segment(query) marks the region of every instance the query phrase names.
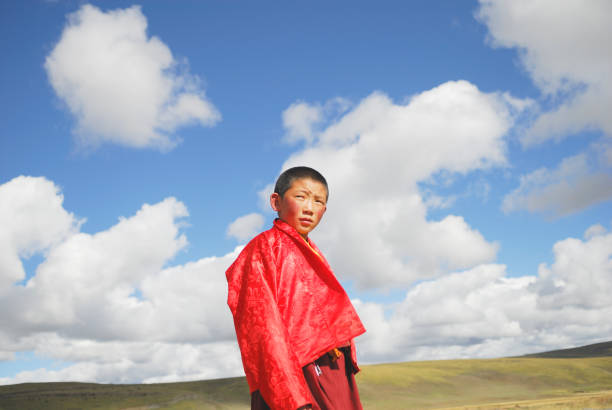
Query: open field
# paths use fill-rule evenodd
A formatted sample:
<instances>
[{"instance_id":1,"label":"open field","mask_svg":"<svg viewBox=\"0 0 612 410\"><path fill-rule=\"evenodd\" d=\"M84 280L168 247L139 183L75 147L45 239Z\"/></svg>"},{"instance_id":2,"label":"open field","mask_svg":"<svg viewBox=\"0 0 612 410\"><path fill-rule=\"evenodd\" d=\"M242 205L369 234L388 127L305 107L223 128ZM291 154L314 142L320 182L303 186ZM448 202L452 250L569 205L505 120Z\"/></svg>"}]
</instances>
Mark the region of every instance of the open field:
<instances>
[{"instance_id":1,"label":"open field","mask_svg":"<svg viewBox=\"0 0 612 410\"><path fill-rule=\"evenodd\" d=\"M364 408L383 409L468 408L530 408L534 409L553 408L585 408L585 400L589 399L590 403L586 407L597 408L612 408L612 357L573 359L515 358L483 360L462 360L415 362L369 366L359 375L358 380ZM537 402L544 399L564 400L566 404L560 407L547 407L549 403ZM576 401L577 407L569 406L572 401ZM483 405L497 403L491 406Z\"/></svg>"},{"instance_id":2,"label":"open field","mask_svg":"<svg viewBox=\"0 0 612 410\"><path fill-rule=\"evenodd\" d=\"M502 410L519 409L542 410L591 409L612 409L612 390L605 392L576 394L571 396L545 399L495 403L445 408L439 410L458 410L462 409L479 410Z\"/></svg>"},{"instance_id":3,"label":"open field","mask_svg":"<svg viewBox=\"0 0 612 410\"><path fill-rule=\"evenodd\" d=\"M572 353L574 357L566 358L562 350L557 356L547 353L539 356L480 360L452 360L398 363L364 366L357 378L365 409L528 409L612 409L612 356L580 357L580 351ZM34 383L0 386L0 409L63 409L249 409L248 389L244 377L204 381L145 385L116 385L77 383ZM594 355L592 349L584 355Z\"/></svg>"}]
</instances>

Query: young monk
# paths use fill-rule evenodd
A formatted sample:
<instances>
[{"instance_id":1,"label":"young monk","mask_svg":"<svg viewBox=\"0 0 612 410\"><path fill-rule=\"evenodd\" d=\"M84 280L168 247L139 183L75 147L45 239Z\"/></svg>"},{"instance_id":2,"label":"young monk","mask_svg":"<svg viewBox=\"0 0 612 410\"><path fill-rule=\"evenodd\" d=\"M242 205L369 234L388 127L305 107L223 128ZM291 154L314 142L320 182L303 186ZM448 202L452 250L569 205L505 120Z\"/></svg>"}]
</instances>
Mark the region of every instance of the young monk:
<instances>
[{"instance_id":1,"label":"young monk","mask_svg":"<svg viewBox=\"0 0 612 410\"><path fill-rule=\"evenodd\" d=\"M251 393L251 409L293 410L298 409L336 409L341 410L362 409L354 376L358 370L353 338L366 331L348 297L321 252L308 236L324 215L328 198L327 181L318 171L307 167L296 167L287 170L280 175L270 199L271 208L279 214L272 228L258 235L245 247L226 273L228 284L228 304L232 313L244 368Z\"/></svg>"}]
</instances>

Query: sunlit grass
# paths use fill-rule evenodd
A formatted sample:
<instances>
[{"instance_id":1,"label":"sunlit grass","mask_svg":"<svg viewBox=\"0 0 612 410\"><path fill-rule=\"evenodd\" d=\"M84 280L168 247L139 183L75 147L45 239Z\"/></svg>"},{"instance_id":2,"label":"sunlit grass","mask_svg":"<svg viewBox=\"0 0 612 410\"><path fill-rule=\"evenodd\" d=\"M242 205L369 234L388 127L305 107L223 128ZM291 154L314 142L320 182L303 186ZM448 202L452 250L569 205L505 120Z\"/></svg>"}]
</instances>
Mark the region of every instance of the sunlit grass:
<instances>
[{"instance_id":1,"label":"sunlit grass","mask_svg":"<svg viewBox=\"0 0 612 410\"><path fill-rule=\"evenodd\" d=\"M612 357L601 357L600 358L568 359L514 358L483 360L460 360L415 362L368 366L357 376L364 408L393 409L450 407L455 406L569 396L579 393L598 392L612 389Z\"/></svg>"}]
</instances>

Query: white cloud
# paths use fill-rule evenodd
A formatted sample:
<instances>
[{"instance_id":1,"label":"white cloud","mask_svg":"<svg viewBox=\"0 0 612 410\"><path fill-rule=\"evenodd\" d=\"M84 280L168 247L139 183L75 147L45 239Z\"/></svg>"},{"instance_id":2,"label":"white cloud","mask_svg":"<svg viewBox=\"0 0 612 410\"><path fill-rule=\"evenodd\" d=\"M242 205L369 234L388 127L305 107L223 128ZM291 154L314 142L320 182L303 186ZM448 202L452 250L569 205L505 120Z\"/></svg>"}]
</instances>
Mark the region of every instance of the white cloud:
<instances>
[{"instance_id":1,"label":"white cloud","mask_svg":"<svg viewBox=\"0 0 612 410\"><path fill-rule=\"evenodd\" d=\"M284 138L287 142L294 143L303 140L308 144L312 143L317 135L321 131L320 126L326 122L332 121L347 111L351 105L349 101L343 98L333 98L323 105L319 104L312 104L302 101L291 104L282 114L283 126L287 130Z\"/></svg>"},{"instance_id":2,"label":"white cloud","mask_svg":"<svg viewBox=\"0 0 612 410\"><path fill-rule=\"evenodd\" d=\"M3 221L36 219L40 214L56 219L54 236L44 229L34 230L28 223L11 225L12 236L1 245L0 252L20 258L18 246L5 247L11 241L37 245L31 252L45 248L44 260L26 286L4 282L0 296L0 359L13 361L15 352L32 352L38 357L53 360L57 366L21 372L15 376L0 378L0 384L41 381L62 381L69 380L123 383L192 380L240 375L242 368L226 298L225 268L235 259L241 247L224 256L205 258L182 265L168 266L172 259L187 243L180 229L187 212L183 204L172 198L142 208L106 230L93 234L78 233L78 223L61 205L62 195L53 183L43 178L19 177L0 186L0 216ZM609 318L612 313L610 276L612 272L612 234L603 226L596 224L585 231L584 239L568 238L553 245L555 260L551 265L541 264L537 275L509 278L503 265L483 264L419 283L408 288L404 300L386 304L355 300L355 305L369 331L357 341L360 358L364 363L423 359L503 356L571 346L597 341L612 331ZM10 206L15 198L19 198L19 206ZM455 229L469 232L469 226Z\"/></svg>"},{"instance_id":3,"label":"white cloud","mask_svg":"<svg viewBox=\"0 0 612 410\"><path fill-rule=\"evenodd\" d=\"M147 21L138 6L105 12L91 5L85 5L70 16L59 41L46 59L45 66L52 86L57 94L66 104L79 123L76 132L82 145L94 147L105 142L139 148L148 147L170 150L179 140L173 134L177 128L190 123L212 125L220 120L220 115L212 104L205 96L197 77L179 73L177 69L178 63L173 57L170 50L159 38L146 36Z\"/></svg>"},{"instance_id":4,"label":"white cloud","mask_svg":"<svg viewBox=\"0 0 612 410\"><path fill-rule=\"evenodd\" d=\"M20 372L13 377L0 378L0 384L11 384L29 382L51 382L68 381L123 383L155 383L210 379L240 374L242 367L237 344L233 342L221 342L190 344L180 343L164 343L147 341L129 342L103 342L91 340L79 340L63 338L53 334L37 335L35 344L37 348L36 352L39 356L52 357L58 361L67 361L68 365L59 369L51 369L43 368Z\"/></svg>"},{"instance_id":5,"label":"white cloud","mask_svg":"<svg viewBox=\"0 0 612 410\"><path fill-rule=\"evenodd\" d=\"M539 267L539 274L540 280L537 285L537 289L541 297L539 301L543 308L559 310L571 308L597 311L597 309L612 308L612 303L609 296L612 291L612 239L612 235L600 229L596 233L591 227L586 233L588 238L585 242L576 238L570 238L557 242L553 248L555 259L554 263L550 266L543 264Z\"/></svg>"},{"instance_id":6,"label":"white cloud","mask_svg":"<svg viewBox=\"0 0 612 410\"><path fill-rule=\"evenodd\" d=\"M288 159L282 168L305 164L320 170L330 182L330 199L326 216L314 235L342 278L355 280L360 286L371 287L405 285L420 279L433 277L457 269L467 268L494 260L498 244L488 242L479 232L471 228L461 216L450 215L438 221L428 220L424 195L419 191L418 183L429 180L440 172L465 174L471 171L506 165L504 136L513 124L514 114L521 109L521 102L504 94L480 92L473 84L463 81L445 83L433 89L414 96L406 104L395 104L383 93L373 93L342 116L332 121L312 138L312 143ZM444 203L439 197L436 203Z\"/></svg>"},{"instance_id":7,"label":"white cloud","mask_svg":"<svg viewBox=\"0 0 612 410\"><path fill-rule=\"evenodd\" d=\"M521 177L519 187L505 197L502 204L503 212L510 212L525 209L531 212L541 212L550 213L555 216L564 216L581 210L595 204L612 199L612 171L600 154L601 145L597 144L594 150L563 159L556 169L551 170L544 167Z\"/></svg>"},{"instance_id":8,"label":"white cloud","mask_svg":"<svg viewBox=\"0 0 612 410\"><path fill-rule=\"evenodd\" d=\"M314 137L313 127L322 120L322 110L320 106L315 106L302 102L295 102L282 113L283 125L287 129L286 140L290 142L296 142L303 139L310 143Z\"/></svg>"},{"instance_id":9,"label":"white cloud","mask_svg":"<svg viewBox=\"0 0 612 410\"><path fill-rule=\"evenodd\" d=\"M238 218L229 225L227 231L228 235L235 238L239 241L245 241L250 239L260 232L264 223L264 217L258 213L251 213Z\"/></svg>"},{"instance_id":10,"label":"white cloud","mask_svg":"<svg viewBox=\"0 0 612 410\"><path fill-rule=\"evenodd\" d=\"M481 345L490 340L505 340L511 338L517 338L522 334L521 321L526 318L535 306L535 297L525 291L527 285L532 282L533 278L505 278L505 267L501 265L481 265L471 270L453 274L428 282L421 283L410 290L403 301L393 307L387 320L374 326L383 327L387 332L374 331L366 333L363 339L363 355L374 361L429 359L456 357L464 357L473 345ZM362 309L358 304L357 308L368 330L373 318L366 312L363 316ZM481 357L486 355L485 349L471 357ZM373 350L385 345L382 340L386 340L386 348L379 351Z\"/></svg>"},{"instance_id":11,"label":"white cloud","mask_svg":"<svg viewBox=\"0 0 612 410\"><path fill-rule=\"evenodd\" d=\"M612 234L600 228L586 230L591 233L586 240L570 238L557 242L554 246L555 261L551 266L541 264L538 275L513 278L508 277L504 265L484 265L419 284L408 291L403 302L391 305L356 301L356 307L368 331L358 342L361 358L370 362L411 360L508 356L574 346L603 340L612 330L609 319L612 309L610 276L612 272Z\"/></svg>"},{"instance_id":12,"label":"white cloud","mask_svg":"<svg viewBox=\"0 0 612 410\"><path fill-rule=\"evenodd\" d=\"M240 368L231 316L226 305L226 283L224 271L235 258L240 248L222 257L209 257L182 265L168 266L174 256L186 246L187 240L181 232L182 219L188 215L185 206L174 198L168 198L156 204L145 205L134 215L120 219L118 223L106 230L93 234L78 232L78 223L62 206L62 195L53 183L43 178L18 177L0 186L0 219L6 222L0 253L6 259L20 261L26 250L31 253L44 251L44 259L25 286L16 283L23 278L17 275L4 275L0 288L0 357L11 360L15 352L33 351L40 356L70 364L62 370L43 369L0 380L6 383L22 380L80 380L130 382L219 377L239 373ZM223 355L233 353L235 357L228 358Z\"/></svg>"},{"instance_id":13,"label":"white cloud","mask_svg":"<svg viewBox=\"0 0 612 410\"><path fill-rule=\"evenodd\" d=\"M588 240L595 236L601 235L605 233L606 231L605 227L599 224L595 224L590 227L585 231L584 238Z\"/></svg>"},{"instance_id":14,"label":"white cloud","mask_svg":"<svg viewBox=\"0 0 612 410\"><path fill-rule=\"evenodd\" d=\"M536 85L543 93L543 105L553 107L544 111L542 107L534 109L535 119L526 129L521 141L526 147L552 139L557 140L587 130L603 132L602 144L609 156L610 149L606 137L612 136L612 118L609 113L612 102L612 78L609 74L612 63L612 50L606 40L612 36L612 27L606 19L612 12L612 3L604 0L592 0L587 3L577 0L558 2L553 0L517 1L481 0L476 16L489 28L489 41L494 47L518 48L520 61ZM520 186L505 197L502 209L507 212L523 209L560 216L571 214L612 197L612 174L605 158L595 159L592 152L586 152L564 159L555 169L541 168L521 177Z\"/></svg>"},{"instance_id":15,"label":"white cloud","mask_svg":"<svg viewBox=\"0 0 612 410\"><path fill-rule=\"evenodd\" d=\"M20 176L0 186L0 247L0 297L10 284L25 279L25 272L20 258L30 256L38 252L43 252L53 245L58 243L75 232L82 221L77 220L74 215L64 210L62 206L63 198L56 185L42 177L34 177Z\"/></svg>"},{"instance_id":16,"label":"white cloud","mask_svg":"<svg viewBox=\"0 0 612 410\"><path fill-rule=\"evenodd\" d=\"M82 233L76 234L52 248L25 288L17 287L0 303L7 309L14 308L13 318L17 324L4 329L19 334L25 326L28 331L46 331L51 328L62 329L62 333L74 338L105 340L142 340L180 342L207 341L223 337L230 339L233 333L229 313L217 308L225 303L225 294L221 291L225 286L224 270L231 262L234 253L218 258L206 258L180 266L164 267L187 243L185 236L179 232L181 218L187 215L184 205L173 198L169 198L157 204L145 205L132 217L122 219L110 229L91 235Z\"/></svg>"},{"instance_id":17,"label":"white cloud","mask_svg":"<svg viewBox=\"0 0 612 410\"><path fill-rule=\"evenodd\" d=\"M612 136L612 118L609 114L609 109L612 105L612 79L609 73L612 66L612 50L607 40L612 37L612 27L607 18L612 12L612 3L605 0L592 0L587 3L577 0L559 2L554 0L540 0L536 1L522 0L516 1L480 0L481 6L476 16L487 25L493 46L518 48L523 65L538 87L548 96L560 98L558 107L539 116L522 140L525 145L540 143L551 138L559 139L586 129L598 129Z\"/></svg>"}]
</instances>

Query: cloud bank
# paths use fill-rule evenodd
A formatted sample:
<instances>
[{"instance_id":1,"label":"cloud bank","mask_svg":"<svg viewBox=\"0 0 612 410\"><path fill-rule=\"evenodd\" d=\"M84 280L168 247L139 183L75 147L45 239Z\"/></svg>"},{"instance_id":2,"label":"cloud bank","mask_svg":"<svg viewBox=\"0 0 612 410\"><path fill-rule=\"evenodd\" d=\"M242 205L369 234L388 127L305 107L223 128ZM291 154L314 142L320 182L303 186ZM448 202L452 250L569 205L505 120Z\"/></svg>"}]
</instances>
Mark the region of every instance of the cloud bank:
<instances>
[{"instance_id":1,"label":"cloud bank","mask_svg":"<svg viewBox=\"0 0 612 410\"><path fill-rule=\"evenodd\" d=\"M196 123L209 126L218 122L221 117L214 105L207 99L198 77L188 74L173 57L169 48L159 38L147 36L147 20L138 6L105 12L91 5L85 5L69 16L60 39L46 59L45 66L50 82L57 95L66 105L77 120L76 135L83 146L95 147L103 143L112 143L137 148L172 149L180 140L174 133L180 127Z\"/></svg>"},{"instance_id":2,"label":"cloud bank","mask_svg":"<svg viewBox=\"0 0 612 410\"><path fill-rule=\"evenodd\" d=\"M569 238L557 242L553 247L554 261L551 265L541 264L537 275L521 277L508 277L504 265L493 264L483 265L419 284L408 291L404 300L397 304L389 305L359 302L357 308L369 331L360 341L363 356L368 360L378 361L488 357L495 357L550 350L554 347L570 347L605 340L612 330L609 316L612 312L612 302L608 296L612 286L609 279L612 274L612 234L600 225L588 229L585 239Z\"/></svg>"},{"instance_id":3,"label":"cloud bank","mask_svg":"<svg viewBox=\"0 0 612 410\"><path fill-rule=\"evenodd\" d=\"M561 4L553 0L517 1L481 0L476 16L485 23L489 30L491 45L499 47L517 48L524 67L543 93L552 97L561 97L561 104L539 116L522 142L527 145L540 143L552 138L559 139L586 129L597 129L612 137L612 119L607 111L612 104L612 79L609 74L612 64L612 51L607 41L612 35L612 28L607 18L612 12L612 4L605 0L595 0L585 3L578 0L565 1Z\"/></svg>"},{"instance_id":4,"label":"cloud bank","mask_svg":"<svg viewBox=\"0 0 612 410\"><path fill-rule=\"evenodd\" d=\"M305 147L291 156L283 165L284 169L296 165L307 164L321 171L330 182L330 198L327 215L315 235L342 278L353 280L361 287L388 287L410 284L418 280L436 277L451 271L493 261L499 245L487 241L478 231L470 227L460 215L449 215L440 220L428 219L428 203L432 203L419 189L418 182L433 181L439 174L464 174L476 170L507 165L504 137L514 123L514 117L527 103L500 93L484 93L467 81L449 82L414 96L406 104L396 104L381 92L373 93L344 114L327 122L317 119L321 129L313 135L312 127L301 126L313 120L312 112L324 104L315 104L309 109L304 102L292 105L285 113L291 112L290 135L297 139L300 129ZM327 219L334 220L333 225L324 224Z\"/></svg>"},{"instance_id":5,"label":"cloud bank","mask_svg":"<svg viewBox=\"0 0 612 410\"><path fill-rule=\"evenodd\" d=\"M57 186L45 178L18 177L0 186L1 219L6 223L1 243L0 295L0 357L11 360L16 352L31 351L42 357L73 364L61 370L40 370L22 373L14 379L0 379L0 383L45 380L68 380L130 382L209 378L239 373L241 365L236 345L231 316L225 305L226 287L224 271L236 255L236 251L224 256L205 258L182 265L170 266L172 258L188 244L180 229L188 211L180 201L171 197L152 205L145 204L132 216L120 218L116 224L106 230L93 234L80 233L78 221L62 207L63 198ZM21 258L36 251L45 257L25 284ZM212 358L229 356L223 363Z\"/></svg>"},{"instance_id":6,"label":"cloud bank","mask_svg":"<svg viewBox=\"0 0 612 410\"><path fill-rule=\"evenodd\" d=\"M606 148L597 143L590 152L586 152L564 159L556 169L551 170L545 167L539 169L521 177L520 186L505 197L502 204L503 212L509 212L523 209L533 212L541 212L556 217L565 216L584 209L592 205L612 199L612 163L607 157L607 151L612 150L611 146Z\"/></svg>"},{"instance_id":7,"label":"cloud bank","mask_svg":"<svg viewBox=\"0 0 612 410\"><path fill-rule=\"evenodd\" d=\"M517 48L522 66L542 93L542 101L535 113L535 118L520 139L525 148L530 148L551 140L558 141L584 131L602 134L597 148L609 152L610 137L612 137L612 117L608 114L612 103L612 50L607 41L612 35L612 27L606 18L612 14L612 3L604 0L593 0L586 3L576 0L557 2L552 0L516 1L481 0L476 16L489 29L489 43L495 47ZM592 152L585 152L565 159L555 169L541 168L521 177L520 186L505 198L502 209L507 212L523 209L559 216L565 216L611 198L612 174L608 161L596 160L587 165L586 158L593 158Z\"/></svg>"},{"instance_id":8,"label":"cloud bank","mask_svg":"<svg viewBox=\"0 0 612 410\"><path fill-rule=\"evenodd\" d=\"M27 282L2 267L2 286L0 290L0 358L5 361L13 360L17 352L29 352L62 364L58 367L23 371L12 377L0 377L0 384L43 381L82 381L124 383L194 380L241 375L242 368L233 330L231 316L225 302L227 292L224 272L241 248L223 256L205 258L180 265L171 265L172 258L186 246L187 241L180 228L188 210L174 197L146 206L105 230L92 234L79 233L79 221L63 208L61 191L53 182L42 178L18 177L0 186L0 208L3 221L17 221L17 217L34 220L43 215L52 229L32 229L32 225L17 223L6 225L14 238L26 238L32 252L43 252L43 260ZM492 263L482 263L407 287L404 299L394 303L353 301L369 332L358 339L360 360L365 363L426 359L491 357L525 353L593 342L612 331L611 316L612 235L606 227L595 225L586 230L584 238L567 238L554 244L554 263L540 265L536 274L518 278L508 277L505 266ZM23 258L23 248L9 247L2 241L0 251L6 260ZM19 207L7 206L19 197Z\"/></svg>"}]
</instances>

